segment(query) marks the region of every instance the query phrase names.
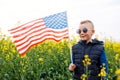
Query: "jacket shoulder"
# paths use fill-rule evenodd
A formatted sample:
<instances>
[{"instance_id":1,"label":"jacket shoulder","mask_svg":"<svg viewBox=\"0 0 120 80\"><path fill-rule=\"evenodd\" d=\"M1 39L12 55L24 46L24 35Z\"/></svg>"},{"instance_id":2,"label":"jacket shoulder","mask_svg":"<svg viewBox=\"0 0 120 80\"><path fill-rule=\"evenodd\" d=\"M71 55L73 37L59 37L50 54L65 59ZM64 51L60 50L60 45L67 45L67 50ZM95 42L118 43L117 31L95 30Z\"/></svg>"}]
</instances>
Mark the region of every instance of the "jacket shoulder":
<instances>
[{"instance_id":1,"label":"jacket shoulder","mask_svg":"<svg viewBox=\"0 0 120 80\"><path fill-rule=\"evenodd\" d=\"M93 39L92 42L93 44L104 45L104 42L96 39Z\"/></svg>"},{"instance_id":2,"label":"jacket shoulder","mask_svg":"<svg viewBox=\"0 0 120 80\"><path fill-rule=\"evenodd\" d=\"M72 47L72 49L74 49L80 47L79 44L74 44Z\"/></svg>"},{"instance_id":3,"label":"jacket shoulder","mask_svg":"<svg viewBox=\"0 0 120 80\"><path fill-rule=\"evenodd\" d=\"M93 43L95 46L97 48L102 51L104 50L104 42L96 39L95 40L94 38Z\"/></svg>"}]
</instances>

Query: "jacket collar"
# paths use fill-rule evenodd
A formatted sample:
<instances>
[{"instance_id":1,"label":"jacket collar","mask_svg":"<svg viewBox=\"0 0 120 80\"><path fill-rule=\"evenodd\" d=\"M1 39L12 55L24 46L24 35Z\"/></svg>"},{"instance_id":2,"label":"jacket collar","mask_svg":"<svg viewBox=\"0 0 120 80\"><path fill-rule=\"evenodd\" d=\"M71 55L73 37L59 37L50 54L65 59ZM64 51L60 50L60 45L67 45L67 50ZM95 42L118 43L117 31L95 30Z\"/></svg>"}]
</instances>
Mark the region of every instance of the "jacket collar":
<instances>
[{"instance_id":1,"label":"jacket collar","mask_svg":"<svg viewBox=\"0 0 120 80\"><path fill-rule=\"evenodd\" d=\"M102 44L103 46L103 41L100 41L96 39L90 39L88 43L86 44L91 44L89 43L94 44ZM83 41L81 40L77 43L84 44L85 46L86 42L87 41Z\"/></svg>"}]
</instances>

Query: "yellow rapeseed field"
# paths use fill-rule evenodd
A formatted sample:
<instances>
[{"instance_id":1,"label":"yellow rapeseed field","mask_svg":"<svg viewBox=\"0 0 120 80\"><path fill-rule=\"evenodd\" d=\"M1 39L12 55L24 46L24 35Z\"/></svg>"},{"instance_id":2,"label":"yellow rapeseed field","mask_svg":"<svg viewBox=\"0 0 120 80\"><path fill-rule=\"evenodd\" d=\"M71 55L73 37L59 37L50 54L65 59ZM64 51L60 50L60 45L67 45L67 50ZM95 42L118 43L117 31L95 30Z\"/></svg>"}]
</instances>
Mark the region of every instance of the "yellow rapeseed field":
<instances>
[{"instance_id":1,"label":"yellow rapeseed field","mask_svg":"<svg viewBox=\"0 0 120 80\"><path fill-rule=\"evenodd\" d=\"M76 40L72 40L70 45L68 40L63 40L59 42L51 41L46 41L31 48L24 56L20 56L14 44L10 39L10 38L6 36L1 39L0 40L0 80L72 80L72 74L68 69L68 68L70 61L70 47L68 46L75 44L76 42ZM109 71L108 77L109 79L107 80L113 80L116 76L120 76L120 42L117 42L106 39L104 42L105 50L108 61Z\"/></svg>"}]
</instances>

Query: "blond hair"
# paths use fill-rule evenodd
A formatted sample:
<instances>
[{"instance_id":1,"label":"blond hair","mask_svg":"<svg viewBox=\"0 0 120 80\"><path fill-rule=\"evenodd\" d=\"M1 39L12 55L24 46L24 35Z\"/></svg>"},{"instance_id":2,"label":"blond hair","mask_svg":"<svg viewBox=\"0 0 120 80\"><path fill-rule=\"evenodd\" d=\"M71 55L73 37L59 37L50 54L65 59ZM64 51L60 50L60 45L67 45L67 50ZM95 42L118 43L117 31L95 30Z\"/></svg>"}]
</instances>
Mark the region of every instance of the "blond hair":
<instances>
[{"instance_id":1,"label":"blond hair","mask_svg":"<svg viewBox=\"0 0 120 80\"><path fill-rule=\"evenodd\" d=\"M80 24L90 23L92 27L92 29L94 29L94 25L92 21L88 20L83 20L85 21L81 21Z\"/></svg>"}]
</instances>

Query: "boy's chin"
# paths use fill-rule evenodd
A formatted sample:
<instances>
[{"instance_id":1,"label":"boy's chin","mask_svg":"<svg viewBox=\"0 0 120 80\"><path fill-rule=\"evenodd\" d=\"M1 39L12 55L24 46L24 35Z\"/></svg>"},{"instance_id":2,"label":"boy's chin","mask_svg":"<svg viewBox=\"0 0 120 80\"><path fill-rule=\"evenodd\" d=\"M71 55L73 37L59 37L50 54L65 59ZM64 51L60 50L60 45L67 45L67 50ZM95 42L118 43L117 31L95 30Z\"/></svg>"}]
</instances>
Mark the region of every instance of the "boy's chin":
<instances>
[{"instance_id":1,"label":"boy's chin","mask_svg":"<svg viewBox=\"0 0 120 80\"><path fill-rule=\"evenodd\" d=\"M81 38L82 41L87 41L87 40L83 38L84 39Z\"/></svg>"},{"instance_id":2,"label":"boy's chin","mask_svg":"<svg viewBox=\"0 0 120 80\"><path fill-rule=\"evenodd\" d=\"M84 42L88 41L85 39L84 39L80 39Z\"/></svg>"}]
</instances>

